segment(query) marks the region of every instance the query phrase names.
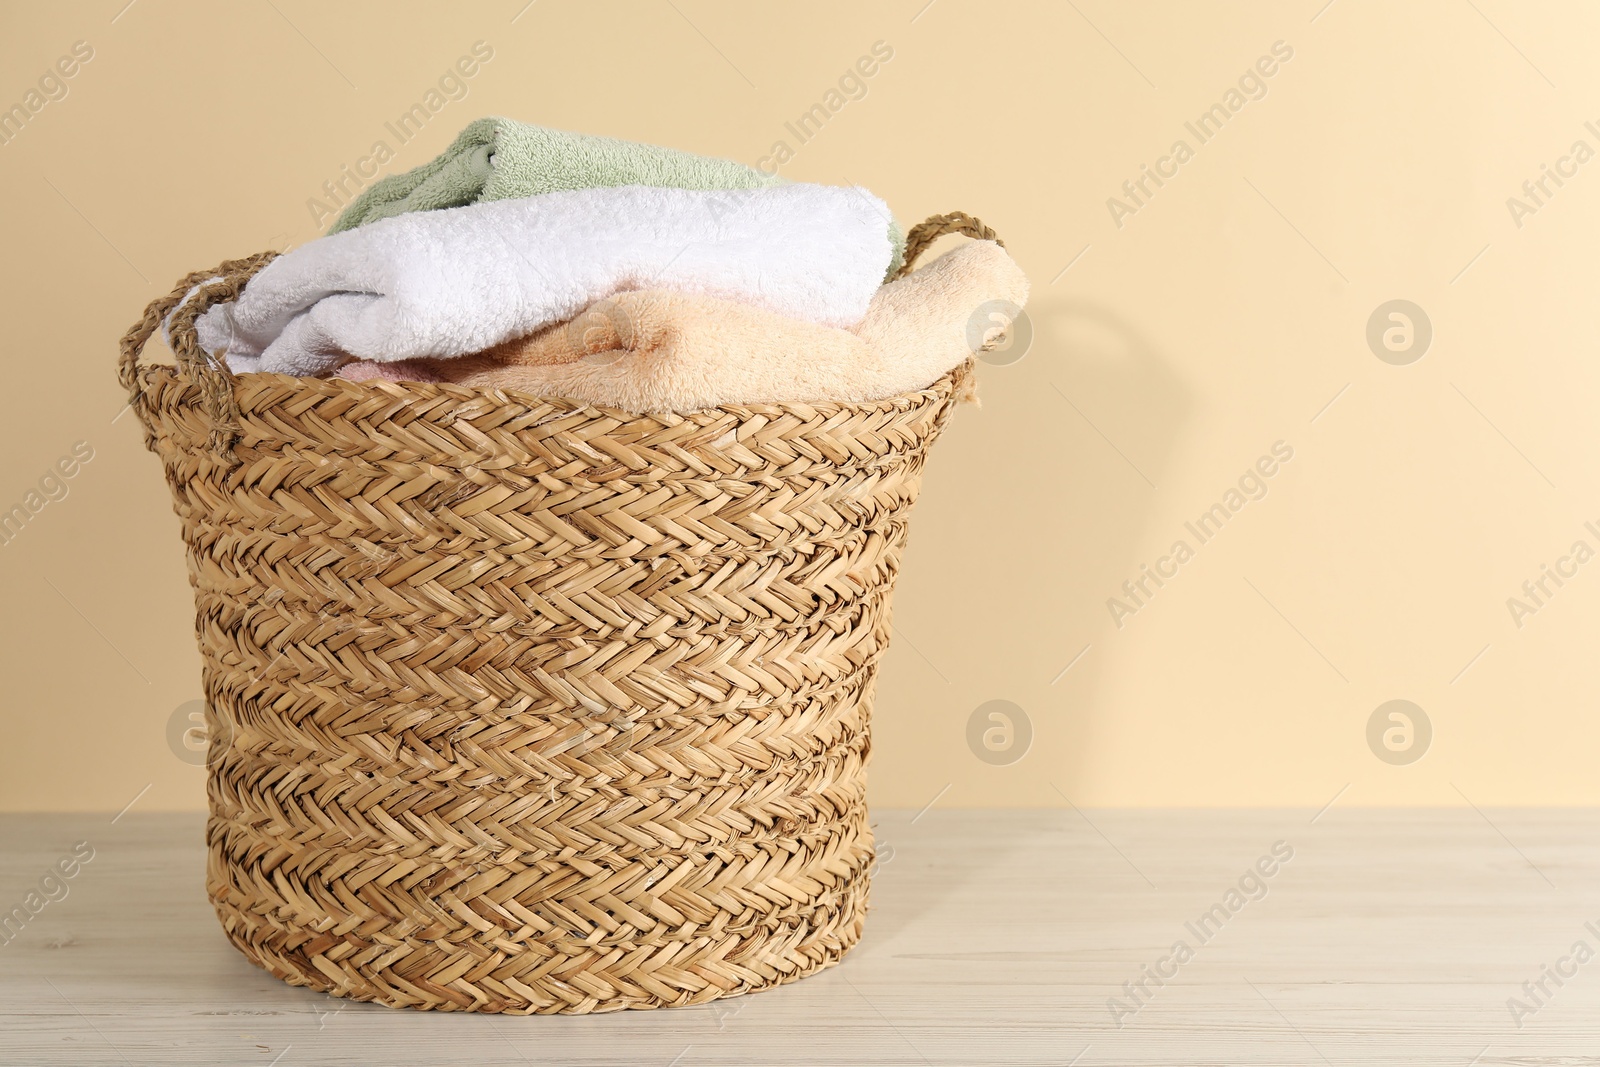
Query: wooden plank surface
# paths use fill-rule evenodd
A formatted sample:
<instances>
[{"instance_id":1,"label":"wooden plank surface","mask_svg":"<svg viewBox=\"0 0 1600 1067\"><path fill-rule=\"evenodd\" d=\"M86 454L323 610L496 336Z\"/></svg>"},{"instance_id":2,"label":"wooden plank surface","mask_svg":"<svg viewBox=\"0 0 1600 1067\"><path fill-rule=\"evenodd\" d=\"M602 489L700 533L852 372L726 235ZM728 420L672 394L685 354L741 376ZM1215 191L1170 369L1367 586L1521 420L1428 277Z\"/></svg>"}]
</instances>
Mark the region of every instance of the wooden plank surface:
<instances>
[{"instance_id":1,"label":"wooden plank surface","mask_svg":"<svg viewBox=\"0 0 1600 1067\"><path fill-rule=\"evenodd\" d=\"M0 946L0 1062L11 1064L507 1064L635 1065L858 1064L1217 1065L1271 1064L1600 1065L1600 955L1577 961L1575 943L1600 953L1600 813L1569 810L1369 810L1331 808L1314 821L1311 811L946 811L874 813L884 853L865 940L842 966L780 989L697 1008L578 1017L496 1017L400 1012L287 987L249 964L226 943L204 897L201 819L196 815L0 816L0 909L20 903L83 840L94 853L10 943ZM1150 966L1172 975L1133 997L1123 987ZM1557 985L1541 967L1572 971ZM1511 997L1532 1009L1513 1018ZM1545 981L1537 1001L1522 987Z\"/></svg>"}]
</instances>

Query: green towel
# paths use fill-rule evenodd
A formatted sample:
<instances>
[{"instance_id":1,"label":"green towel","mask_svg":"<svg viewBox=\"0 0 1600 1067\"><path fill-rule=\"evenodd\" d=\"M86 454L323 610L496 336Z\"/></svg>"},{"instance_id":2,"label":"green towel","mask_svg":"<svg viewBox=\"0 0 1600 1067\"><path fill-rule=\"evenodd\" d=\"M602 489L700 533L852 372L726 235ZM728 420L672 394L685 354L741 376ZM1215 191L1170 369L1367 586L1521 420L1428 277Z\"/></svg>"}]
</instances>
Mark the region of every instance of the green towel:
<instances>
[{"instance_id":1,"label":"green towel","mask_svg":"<svg viewBox=\"0 0 1600 1067\"><path fill-rule=\"evenodd\" d=\"M482 201L520 198L561 190L636 185L704 190L753 188L778 184L782 180L740 163L660 147L599 136L576 134L493 117L471 122L439 157L407 172L383 178L364 190L340 215L329 230L330 235L403 213L461 206ZM891 275L903 261L904 235L898 223L891 220L890 235L894 248L890 271Z\"/></svg>"}]
</instances>

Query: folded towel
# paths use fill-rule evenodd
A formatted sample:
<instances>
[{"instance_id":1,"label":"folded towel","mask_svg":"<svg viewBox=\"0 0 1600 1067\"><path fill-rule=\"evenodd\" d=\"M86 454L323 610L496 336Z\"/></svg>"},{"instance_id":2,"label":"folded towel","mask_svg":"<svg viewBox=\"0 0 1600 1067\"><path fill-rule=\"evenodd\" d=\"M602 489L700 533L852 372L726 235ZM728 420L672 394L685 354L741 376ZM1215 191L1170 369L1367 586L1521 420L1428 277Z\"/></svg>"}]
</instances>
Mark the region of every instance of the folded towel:
<instances>
[{"instance_id":1,"label":"folded towel","mask_svg":"<svg viewBox=\"0 0 1600 1067\"><path fill-rule=\"evenodd\" d=\"M861 320L890 260L886 206L864 189L814 185L789 185L752 190L698 191L638 186L567 191L399 216L311 242L280 256L253 278L238 301L213 307L197 321L199 341L208 352L226 351L231 369L316 376L352 357L381 361L473 353L570 317L589 304L619 291L655 287L743 300L793 318L844 328Z\"/></svg>"},{"instance_id":2,"label":"folded towel","mask_svg":"<svg viewBox=\"0 0 1600 1067\"><path fill-rule=\"evenodd\" d=\"M776 184L777 179L740 163L656 146L545 128L490 116L470 123L440 156L405 173L385 177L364 190L335 221L329 232L336 233L398 214L460 206L489 200L516 199L555 191L630 185L643 185L703 190L756 188Z\"/></svg>"},{"instance_id":3,"label":"folded towel","mask_svg":"<svg viewBox=\"0 0 1600 1067\"><path fill-rule=\"evenodd\" d=\"M330 235L408 212L444 209L485 201L520 198L563 190L638 185L704 190L757 188L778 184L780 179L740 163L652 145L562 131L491 117L471 122L440 156L407 172L382 178L358 195L331 226ZM895 250L889 271L899 268L905 240L899 226L890 219L890 237Z\"/></svg>"},{"instance_id":4,"label":"folded towel","mask_svg":"<svg viewBox=\"0 0 1600 1067\"><path fill-rule=\"evenodd\" d=\"M1007 327L1028 298L1028 281L999 245L986 241L965 245L878 291L861 323L852 330L832 329L725 299L663 290L624 292L597 303L571 321L464 359L419 361L402 365L351 364L340 375L360 381L393 373L397 380L436 381L562 397L637 413L697 410L720 405L768 402L866 402L925 388Z\"/></svg>"},{"instance_id":5,"label":"folded towel","mask_svg":"<svg viewBox=\"0 0 1600 1067\"><path fill-rule=\"evenodd\" d=\"M367 360L362 360L347 364L340 369L337 376L348 380L360 382L376 380L402 382L418 382L429 383L446 381L438 367L444 361L416 360L406 360L384 363ZM478 357L459 357L463 363Z\"/></svg>"}]
</instances>

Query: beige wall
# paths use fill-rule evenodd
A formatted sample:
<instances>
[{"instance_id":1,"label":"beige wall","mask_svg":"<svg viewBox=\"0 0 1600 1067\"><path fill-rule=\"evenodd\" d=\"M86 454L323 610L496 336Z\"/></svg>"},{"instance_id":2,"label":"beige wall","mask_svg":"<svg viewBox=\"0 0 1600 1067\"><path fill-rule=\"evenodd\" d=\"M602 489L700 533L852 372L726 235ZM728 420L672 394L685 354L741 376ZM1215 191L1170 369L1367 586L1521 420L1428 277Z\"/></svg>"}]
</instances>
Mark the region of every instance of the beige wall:
<instances>
[{"instance_id":1,"label":"beige wall","mask_svg":"<svg viewBox=\"0 0 1600 1067\"><path fill-rule=\"evenodd\" d=\"M1506 602L1580 540L1600 550L1600 479L1591 416L1600 395L1593 236L1600 224L1600 161L1564 162L1578 140L1600 150L1600 80L1591 59L1600 11L1576 2L1189 4L906 2L818 4L484 2L442 15L430 5L102 3L8 6L0 19L0 106L17 102L79 40L94 53L0 152L0 192L8 206L0 280L11 386L0 393L0 508L19 502L78 441L94 453L0 554L5 743L0 744L0 809L119 809L147 786L140 810L202 806L202 774L168 749L168 719L200 690L180 543L163 482L113 381L114 341L147 302L192 268L317 236L308 200L384 139L396 152L385 173L423 163L468 120L489 113L759 162L789 141L788 178L869 185L909 220L960 207L994 224L1035 282L1032 347L1018 363L982 369L983 408L962 410L931 463L897 602L898 637L880 681L873 788L879 805L1085 805L1296 805L1351 804L1588 804L1600 801L1594 648L1600 633L1600 562L1591 561L1518 621ZM1368 316L1394 298L1424 308L1435 336L1420 361L1392 366L1367 346ZM1433 724L1422 760L1393 766L1368 749L1368 717L1389 699L1413 700ZM1022 759L995 766L968 748L969 717L988 700L1012 700L1032 725ZM409 145L385 128L479 40L494 54ZM806 145L784 130L880 40L894 54ZM1206 544L1185 529L1280 441L1293 453ZM1185 129L1275 46L1291 54L1206 144ZM1183 539L1194 553L1135 613L1115 619L1106 602ZM1177 173L1120 212L1107 204L1144 164ZM1545 164L1571 174L1525 213L1506 204ZM1193 158L1160 162L1182 138Z\"/></svg>"}]
</instances>

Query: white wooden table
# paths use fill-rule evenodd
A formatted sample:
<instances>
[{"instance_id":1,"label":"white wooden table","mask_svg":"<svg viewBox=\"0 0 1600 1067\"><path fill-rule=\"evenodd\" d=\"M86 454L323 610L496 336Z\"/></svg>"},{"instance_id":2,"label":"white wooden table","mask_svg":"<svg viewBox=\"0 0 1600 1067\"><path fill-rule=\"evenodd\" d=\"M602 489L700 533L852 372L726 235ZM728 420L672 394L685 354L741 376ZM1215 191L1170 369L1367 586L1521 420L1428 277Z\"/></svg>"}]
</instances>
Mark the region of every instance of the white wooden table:
<instances>
[{"instance_id":1,"label":"white wooden table","mask_svg":"<svg viewBox=\"0 0 1600 1067\"><path fill-rule=\"evenodd\" d=\"M20 904L77 841L89 841L95 853L0 953L0 1062L8 1064L435 1064L512 1065L891 1064L1188 1065L1299 1064L1600 1064L1600 960L1571 956L1576 941L1600 952L1600 812L1524 810L1380 811L1332 808L1312 822L1313 811L981 811L875 812L880 841L894 850L879 872L865 940L841 966L780 989L695 1008L579 1017L495 1017L395 1011L287 987L249 964L225 942L204 896L200 816L0 816L0 909ZM1258 883L1249 877L1232 913L1224 894L1281 841L1294 853ZM1136 1010L1114 1021L1108 999L1136 1007L1124 986L1149 966L1170 974L1159 987L1147 977ZM1547 994L1535 1000L1522 986L1542 980ZM1197 922L1213 903L1225 905L1202 929ZM1171 946L1182 940L1192 954L1180 963ZM1571 972L1558 986L1541 967ZM1514 996L1530 1009L1513 1019Z\"/></svg>"}]
</instances>

